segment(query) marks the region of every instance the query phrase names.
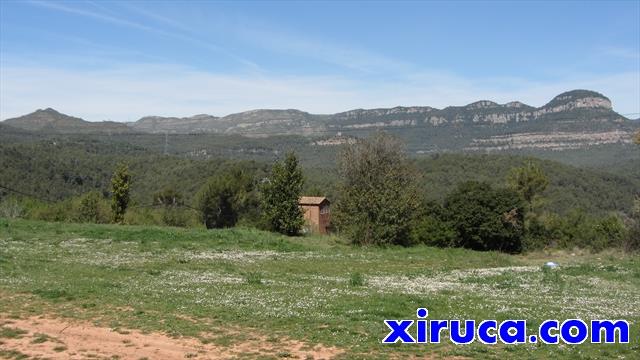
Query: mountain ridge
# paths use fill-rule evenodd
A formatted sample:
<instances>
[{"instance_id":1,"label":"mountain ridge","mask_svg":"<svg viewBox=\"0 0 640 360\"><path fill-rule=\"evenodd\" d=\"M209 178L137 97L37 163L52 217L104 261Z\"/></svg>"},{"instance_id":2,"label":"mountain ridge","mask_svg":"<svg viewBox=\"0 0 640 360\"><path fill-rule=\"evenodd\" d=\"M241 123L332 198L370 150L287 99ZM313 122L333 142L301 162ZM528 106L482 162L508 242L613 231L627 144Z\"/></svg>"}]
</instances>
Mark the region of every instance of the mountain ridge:
<instances>
[{"instance_id":1,"label":"mountain ridge","mask_svg":"<svg viewBox=\"0 0 640 360\"><path fill-rule=\"evenodd\" d=\"M572 113L567 117L575 120L596 118L609 121L628 121L625 117L613 111L610 100L600 93L588 90L572 90L558 95L541 107L534 107L515 100L501 105L489 100L481 100L462 106L450 106L440 109L429 106L397 106L392 108L354 109L332 114L314 114L295 109L257 109L218 117L210 115L206 118L202 118L198 127L189 130L209 132L259 136L267 134L288 135L301 135L330 134L346 130L357 129L394 128L412 126L441 126L455 124L505 124L537 120L543 118L558 119L557 113ZM177 122L188 123L194 117L180 118L153 117L159 122L165 123L164 127L156 126L154 132L171 132L178 126ZM143 123L149 117L145 117L128 125L134 129L144 131L150 131Z\"/></svg>"},{"instance_id":2,"label":"mountain ridge","mask_svg":"<svg viewBox=\"0 0 640 360\"><path fill-rule=\"evenodd\" d=\"M537 123L545 123L549 129L564 130L568 127L570 131L589 130L590 125L598 130L616 128L631 121L613 110L610 99L600 93L589 90L571 90L558 95L541 107L534 107L519 101L513 101L501 104L488 100L479 100L463 106L450 106L440 109L429 106L397 106L392 108L354 109L332 114L314 114L296 109L257 109L220 116L201 114L185 117L145 116L134 122L125 123L107 122L91 122L63 114L49 108L19 117L5 120L2 124L26 130L35 131L65 132L166 133L180 134L201 133L234 134L247 136L294 135L312 136L337 135L345 131L363 132L379 129L400 129L411 128L425 131L432 128L447 127L501 126L505 128L523 126L535 129Z\"/></svg>"}]
</instances>

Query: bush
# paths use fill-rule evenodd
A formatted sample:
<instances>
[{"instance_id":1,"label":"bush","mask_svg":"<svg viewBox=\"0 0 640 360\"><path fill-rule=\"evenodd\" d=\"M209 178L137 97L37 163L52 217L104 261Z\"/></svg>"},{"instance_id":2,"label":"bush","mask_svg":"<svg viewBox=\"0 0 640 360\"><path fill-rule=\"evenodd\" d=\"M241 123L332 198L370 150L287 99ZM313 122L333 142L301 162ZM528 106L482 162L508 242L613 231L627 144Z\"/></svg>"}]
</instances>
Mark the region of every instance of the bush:
<instances>
[{"instance_id":1,"label":"bush","mask_svg":"<svg viewBox=\"0 0 640 360\"><path fill-rule=\"evenodd\" d=\"M549 214L536 215L532 213L528 213L525 219L525 226L526 232L523 241L523 251L530 251L543 249L552 245L552 239L554 238L552 229L547 224Z\"/></svg>"},{"instance_id":2,"label":"bush","mask_svg":"<svg viewBox=\"0 0 640 360\"><path fill-rule=\"evenodd\" d=\"M161 215L161 219L163 224L168 226L183 227L187 227L193 221L191 221L193 210L182 208L175 206L168 206L160 209Z\"/></svg>"},{"instance_id":3,"label":"bush","mask_svg":"<svg viewBox=\"0 0 640 360\"><path fill-rule=\"evenodd\" d=\"M627 229L621 218L615 214L599 218L589 216L584 210L576 209L563 216L552 213L547 213L528 221L528 228L526 246L527 251L547 247L570 248L577 247L590 249L594 251L600 251L606 248L615 247L624 247L629 240L631 231Z\"/></svg>"},{"instance_id":4,"label":"bush","mask_svg":"<svg viewBox=\"0 0 640 360\"><path fill-rule=\"evenodd\" d=\"M81 196L76 200L74 202L74 213L75 211L74 219L81 222L104 223L108 223L110 219L109 206L108 202L99 191L92 191Z\"/></svg>"},{"instance_id":5,"label":"bush","mask_svg":"<svg viewBox=\"0 0 640 360\"><path fill-rule=\"evenodd\" d=\"M522 250L522 241L524 234L525 203L515 191L507 189L494 189L488 183L474 182L466 182L459 185L457 189L446 197L444 209L446 218L452 223L456 233L455 246L470 248L476 250L497 250L509 252L518 252Z\"/></svg>"},{"instance_id":6,"label":"bush","mask_svg":"<svg viewBox=\"0 0 640 360\"><path fill-rule=\"evenodd\" d=\"M418 243L431 246L444 247L449 247L455 245L456 232L452 225L442 220L438 217L433 215L426 215L417 221L412 230L412 235L413 243Z\"/></svg>"},{"instance_id":7,"label":"bush","mask_svg":"<svg viewBox=\"0 0 640 360\"><path fill-rule=\"evenodd\" d=\"M623 244L623 249L626 251L640 251L640 221L636 221L632 225L629 230L626 238Z\"/></svg>"},{"instance_id":8,"label":"bush","mask_svg":"<svg viewBox=\"0 0 640 360\"><path fill-rule=\"evenodd\" d=\"M54 203L32 202L26 214L26 217L31 219L48 221L63 222L70 222L75 220L76 215L72 198Z\"/></svg>"},{"instance_id":9,"label":"bush","mask_svg":"<svg viewBox=\"0 0 640 360\"><path fill-rule=\"evenodd\" d=\"M640 197L637 197L634 201L634 205L629 223L627 236L623 246L626 251L636 251L640 250ZM640 145L640 131L637 133L638 137L638 142Z\"/></svg>"},{"instance_id":10,"label":"bush","mask_svg":"<svg viewBox=\"0 0 640 360\"><path fill-rule=\"evenodd\" d=\"M128 209L124 216L123 223L127 225L153 225L160 226L164 225L161 215L160 211L156 209L148 207L133 207Z\"/></svg>"},{"instance_id":11,"label":"bush","mask_svg":"<svg viewBox=\"0 0 640 360\"><path fill-rule=\"evenodd\" d=\"M586 240L590 241L588 245L593 251L600 251L612 247L623 247L625 239L627 238L627 230L622 220L616 215L610 215L603 218L596 220L594 225L592 238Z\"/></svg>"}]
</instances>

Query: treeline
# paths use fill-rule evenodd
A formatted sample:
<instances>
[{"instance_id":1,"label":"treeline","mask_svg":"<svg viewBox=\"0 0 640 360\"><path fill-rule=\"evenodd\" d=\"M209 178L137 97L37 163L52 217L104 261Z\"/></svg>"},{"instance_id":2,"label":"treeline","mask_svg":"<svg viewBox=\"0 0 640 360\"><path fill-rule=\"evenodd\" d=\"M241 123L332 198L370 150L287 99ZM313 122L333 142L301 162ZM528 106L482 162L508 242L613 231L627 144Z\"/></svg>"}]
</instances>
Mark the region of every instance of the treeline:
<instances>
[{"instance_id":1,"label":"treeline","mask_svg":"<svg viewBox=\"0 0 640 360\"><path fill-rule=\"evenodd\" d=\"M631 250L640 248L640 200L636 199L636 207L630 216L620 212L601 216L589 215L583 210L576 208L563 215L545 209L546 191L550 182L544 171L533 160L511 169L500 186L480 181L468 181L460 183L440 200L419 200L430 198L429 193L434 190L425 179L426 174L417 170L414 163L407 158L399 141L381 132L346 149L340 160L340 194L335 216L337 228L355 244L408 245L419 243L436 246L517 252L552 247L585 247L598 251L608 247L620 247Z\"/></svg>"},{"instance_id":2,"label":"treeline","mask_svg":"<svg viewBox=\"0 0 640 360\"><path fill-rule=\"evenodd\" d=\"M212 157L208 159L196 159L189 156L163 155L161 151L152 151L144 147L114 140L102 141L90 138L83 139L62 139L17 143L0 143L0 184L51 201L65 200L95 190L109 197L109 184L113 170L123 160L128 163L133 179L130 198L137 205L148 205L156 193L168 188L174 188L182 194L184 202L192 205L199 189L210 179L239 164L255 171L263 178L273 161L238 160L231 157ZM613 211L631 212L634 194L640 187L640 174L632 170L639 167L630 163L627 177L601 171L578 168L552 161L510 155L452 154L433 154L411 159L423 175L424 185L432 189L425 195L429 200L440 201L460 183L471 179L488 182L494 186L501 186L510 169L530 160L542 168L549 178L545 203L540 205L546 210L564 215L575 208L582 208L588 213L600 216ZM300 160L305 176L304 192L325 195L333 201L338 201L336 155L332 155L333 166L316 167L301 156ZM8 196L12 193L0 188L0 198Z\"/></svg>"}]
</instances>

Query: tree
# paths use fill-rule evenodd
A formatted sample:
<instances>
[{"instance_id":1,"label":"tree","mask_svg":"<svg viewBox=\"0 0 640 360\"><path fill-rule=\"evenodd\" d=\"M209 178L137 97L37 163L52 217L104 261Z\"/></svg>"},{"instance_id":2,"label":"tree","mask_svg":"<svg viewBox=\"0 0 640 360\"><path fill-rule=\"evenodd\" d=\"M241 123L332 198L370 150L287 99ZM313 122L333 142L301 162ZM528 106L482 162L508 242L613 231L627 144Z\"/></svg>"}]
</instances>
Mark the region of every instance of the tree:
<instances>
[{"instance_id":1,"label":"tree","mask_svg":"<svg viewBox=\"0 0 640 360\"><path fill-rule=\"evenodd\" d=\"M455 245L476 250L497 250L509 252L517 252L521 251L524 232L525 205L521 197L514 191L510 189L494 189L487 183L470 181L460 184L457 189L446 197L444 208L446 218L452 223L457 235Z\"/></svg>"},{"instance_id":2,"label":"tree","mask_svg":"<svg viewBox=\"0 0 640 360\"><path fill-rule=\"evenodd\" d=\"M207 229L231 227L236 225L240 217L244 213L248 211L248 205L251 201L250 194L253 188L253 178L246 173L243 169L236 168L225 171L223 174L209 180L201 189L197 196L198 208L202 216L202 219Z\"/></svg>"},{"instance_id":3,"label":"tree","mask_svg":"<svg viewBox=\"0 0 640 360\"><path fill-rule=\"evenodd\" d=\"M630 251L640 251L640 197L636 197L634 200L634 204L631 215L631 222L629 227L629 231L624 246L625 250Z\"/></svg>"},{"instance_id":4,"label":"tree","mask_svg":"<svg viewBox=\"0 0 640 360\"><path fill-rule=\"evenodd\" d=\"M131 177L127 165L121 162L117 167L112 177L111 182L112 198L111 205L113 222L118 223L122 223L127 208L130 200L130 189Z\"/></svg>"},{"instance_id":5,"label":"tree","mask_svg":"<svg viewBox=\"0 0 640 360\"><path fill-rule=\"evenodd\" d=\"M417 172L407 158L403 145L399 140L383 132L377 132L369 138L347 146L342 153L339 162L339 174L341 179L338 190L340 194L339 200L336 205L334 219L338 229L342 233L353 243L362 245L373 244L381 245L394 244L408 245L411 240L411 228L420 205L420 195Z\"/></svg>"},{"instance_id":6,"label":"tree","mask_svg":"<svg viewBox=\"0 0 640 360\"><path fill-rule=\"evenodd\" d=\"M635 143L640 145L640 130L639 130L635 133L634 140Z\"/></svg>"},{"instance_id":7,"label":"tree","mask_svg":"<svg viewBox=\"0 0 640 360\"><path fill-rule=\"evenodd\" d=\"M541 194L545 190L549 183L548 179L540 167L530 161L522 167L513 168L510 172L507 178L507 182L510 188L516 191L528 203L530 212L533 209L533 203L535 198Z\"/></svg>"},{"instance_id":8,"label":"tree","mask_svg":"<svg viewBox=\"0 0 640 360\"><path fill-rule=\"evenodd\" d=\"M298 164L297 156L292 152L288 152L283 162L277 162L273 165L271 176L264 181L261 187L261 205L265 222L270 230L291 236L299 234L300 229L304 223L303 213L299 205L299 200L304 182L303 174Z\"/></svg>"}]
</instances>

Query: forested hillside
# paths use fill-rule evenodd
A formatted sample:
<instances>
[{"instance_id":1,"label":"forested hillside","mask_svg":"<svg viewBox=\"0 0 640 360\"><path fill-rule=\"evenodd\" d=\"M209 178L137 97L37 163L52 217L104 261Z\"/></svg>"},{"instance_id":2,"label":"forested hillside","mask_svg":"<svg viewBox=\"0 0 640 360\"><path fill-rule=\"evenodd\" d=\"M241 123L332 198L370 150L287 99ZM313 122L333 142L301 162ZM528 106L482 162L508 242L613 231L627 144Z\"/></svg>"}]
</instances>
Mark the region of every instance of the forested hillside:
<instances>
[{"instance_id":1,"label":"forested hillside","mask_svg":"<svg viewBox=\"0 0 640 360\"><path fill-rule=\"evenodd\" d=\"M193 201L196 192L209 178L232 166L240 166L252 172L258 179L265 174L274 159L281 157L285 150L259 152L241 151L245 145L237 140L234 147L226 145L233 140L218 136L219 142L213 144L221 152L204 155L169 151L169 155L163 155L163 139L149 135L130 135L126 138L57 137L0 143L0 184L11 189L52 201L59 200L94 190L107 194L109 181L117 163L124 161L129 164L133 178L132 197L137 204L151 203L153 194L165 188L175 188L187 202ZM550 184L545 193L543 207L554 211L565 212L573 208L581 208L595 214L610 211L630 211L633 195L640 189L639 167L630 162L627 167L617 167L617 174L600 170L574 167L554 161L532 159L538 162L550 179ZM424 189L428 199L441 199L459 183L468 180L480 180L504 186L506 176L510 169L521 165L533 158L516 155L463 154L416 155L415 161L423 175ZM301 159L307 180L305 191L317 195L326 195L335 200L336 196L335 187L336 179L335 158L338 148L315 154L301 142L298 147L292 146L292 150L301 149ZM217 139L208 134L204 139L195 135L192 143L184 139L185 146ZM275 139L265 140L265 147L277 145ZM0 194L5 197L12 193L4 188Z\"/></svg>"}]
</instances>

